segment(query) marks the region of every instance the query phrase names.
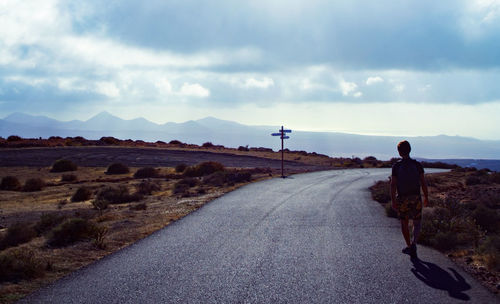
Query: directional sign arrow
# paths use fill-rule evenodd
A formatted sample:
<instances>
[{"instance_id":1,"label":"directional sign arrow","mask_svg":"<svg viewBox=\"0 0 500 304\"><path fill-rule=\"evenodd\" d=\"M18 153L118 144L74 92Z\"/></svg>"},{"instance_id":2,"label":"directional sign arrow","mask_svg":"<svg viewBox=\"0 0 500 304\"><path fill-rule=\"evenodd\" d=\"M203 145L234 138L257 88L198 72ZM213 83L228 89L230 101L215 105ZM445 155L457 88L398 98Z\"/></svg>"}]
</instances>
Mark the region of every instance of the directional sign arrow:
<instances>
[{"instance_id":1,"label":"directional sign arrow","mask_svg":"<svg viewBox=\"0 0 500 304\"><path fill-rule=\"evenodd\" d=\"M282 136L281 139L288 139L291 137L287 136Z\"/></svg>"},{"instance_id":2,"label":"directional sign arrow","mask_svg":"<svg viewBox=\"0 0 500 304\"><path fill-rule=\"evenodd\" d=\"M291 130L283 130L284 133L290 133L293 131Z\"/></svg>"},{"instance_id":3,"label":"directional sign arrow","mask_svg":"<svg viewBox=\"0 0 500 304\"><path fill-rule=\"evenodd\" d=\"M283 134L279 133L273 133L270 135L275 136L280 136Z\"/></svg>"}]
</instances>

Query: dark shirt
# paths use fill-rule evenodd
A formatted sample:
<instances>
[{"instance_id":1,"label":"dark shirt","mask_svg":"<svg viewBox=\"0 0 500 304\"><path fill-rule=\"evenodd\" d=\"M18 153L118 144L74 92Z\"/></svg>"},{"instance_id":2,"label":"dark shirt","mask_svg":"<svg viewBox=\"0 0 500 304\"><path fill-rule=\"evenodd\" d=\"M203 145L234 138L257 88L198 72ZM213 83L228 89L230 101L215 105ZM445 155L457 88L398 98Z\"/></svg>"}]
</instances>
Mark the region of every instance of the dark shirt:
<instances>
[{"instance_id":1,"label":"dark shirt","mask_svg":"<svg viewBox=\"0 0 500 304\"><path fill-rule=\"evenodd\" d=\"M423 166L419 162L415 160L410 158L406 158L398 161L393 165L392 170L392 176L397 177L397 192L399 197L404 196L416 195L420 195L420 175L424 173Z\"/></svg>"}]
</instances>

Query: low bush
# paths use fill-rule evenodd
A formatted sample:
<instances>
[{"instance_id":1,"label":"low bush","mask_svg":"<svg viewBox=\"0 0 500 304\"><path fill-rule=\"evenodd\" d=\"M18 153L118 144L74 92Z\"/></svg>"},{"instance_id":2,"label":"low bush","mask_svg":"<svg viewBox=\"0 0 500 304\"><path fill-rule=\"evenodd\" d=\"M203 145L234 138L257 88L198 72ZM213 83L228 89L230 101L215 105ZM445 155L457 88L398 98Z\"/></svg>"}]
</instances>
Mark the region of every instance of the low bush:
<instances>
[{"instance_id":1,"label":"low bush","mask_svg":"<svg viewBox=\"0 0 500 304\"><path fill-rule=\"evenodd\" d=\"M180 164L179 164L175 167L175 171L179 173L181 173L185 171L185 170L188 166L186 164L182 163Z\"/></svg>"},{"instance_id":2,"label":"low bush","mask_svg":"<svg viewBox=\"0 0 500 304\"><path fill-rule=\"evenodd\" d=\"M121 185L117 187L107 187L98 192L96 197L96 201L104 200L112 204L119 204L132 202L136 201L140 201L143 197L142 195L138 193L130 194L128 188L125 186Z\"/></svg>"},{"instance_id":3,"label":"low bush","mask_svg":"<svg viewBox=\"0 0 500 304\"><path fill-rule=\"evenodd\" d=\"M58 225L64 221L65 217L64 215L61 215L57 213L46 213L42 214L39 221L35 224L34 228L38 235L42 235L51 230Z\"/></svg>"},{"instance_id":4,"label":"low bush","mask_svg":"<svg viewBox=\"0 0 500 304\"><path fill-rule=\"evenodd\" d=\"M40 178L31 178L27 180L26 181L22 189L23 191L28 192L33 192L42 190L45 185L45 182Z\"/></svg>"},{"instance_id":5,"label":"low bush","mask_svg":"<svg viewBox=\"0 0 500 304\"><path fill-rule=\"evenodd\" d=\"M0 282L17 282L23 280L30 279L43 276L45 268L42 262L36 257L34 251L23 249L13 249L0 253Z\"/></svg>"},{"instance_id":6,"label":"low bush","mask_svg":"<svg viewBox=\"0 0 500 304\"><path fill-rule=\"evenodd\" d=\"M134 174L134 178L154 178L159 177L159 173L158 170L152 167L145 167L140 169Z\"/></svg>"},{"instance_id":7,"label":"low bush","mask_svg":"<svg viewBox=\"0 0 500 304\"><path fill-rule=\"evenodd\" d=\"M246 152L251 150L248 148L248 144L247 146L240 146L238 147L238 151L244 151Z\"/></svg>"},{"instance_id":8,"label":"low bush","mask_svg":"<svg viewBox=\"0 0 500 304\"><path fill-rule=\"evenodd\" d=\"M101 198L97 198L92 201L93 208L99 211L101 211L107 209L109 205L109 203L108 201Z\"/></svg>"},{"instance_id":9,"label":"low bush","mask_svg":"<svg viewBox=\"0 0 500 304\"><path fill-rule=\"evenodd\" d=\"M490 176L491 183L492 182L498 184L500 184L500 172L492 172Z\"/></svg>"},{"instance_id":10,"label":"low bush","mask_svg":"<svg viewBox=\"0 0 500 304\"><path fill-rule=\"evenodd\" d=\"M441 251L447 251L455 248L459 245L460 245L459 239L457 233L451 232L453 231L448 231L442 232L440 231L435 234L431 242L432 246L437 249Z\"/></svg>"},{"instance_id":11,"label":"low bush","mask_svg":"<svg viewBox=\"0 0 500 304\"><path fill-rule=\"evenodd\" d=\"M5 236L0 242L0 249L16 246L30 241L38 235L32 226L25 223L15 223L8 228Z\"/></svg>"},{"instance_id":12,"label":"low bush","mask_svg":"<svg viewBox=\"0 0 500 304\"><path fill-rule=\"evenodd\" d=\"M487 178L483 176L482 176L471 175L466 177L465 182L466 185L469 186L481 184L486 184L489 182Z\"/></svg>"},{"instance_id":13,"label":"low bush","mask_svg":"<svg viewBox=\"0 0 500 304\"><path fill-rule=\"evenodd\" d=\"M112 137L102 137L98 140L101 142L105 144L106 145L119 145L120 141L119 139Z\"/></svg>"},{"instance_id":14,"label":"low bush","mask_svg":"<svg viewBox=\"0 0 500 304\"><path fill-rule=\"evenodd\" d=\"M92 191L87 187L83 186L79 188L78 188L71 198L71 201L74 202L80 202L88 200L92 197Z\"/></svg>"},{"instance_id":15,"label":"low bush","mask_svg":"<svg viewBox=\"0 0 500 304\"><path fill-rule=\"evenodd\" d=\"M199 184L199 183L198 179L194 178L183 178L183 179L179 181L174 185L173 192L175 194L182 194L186 193L189 189Z\"/></svg>"},{"instance_id":16,"label":"low bush","mask_svg":"<svg viewBox=\"0 0 500 304\"><path fill-rule=\"evenodd\" d=\"M202 144L202 148L203 147L207 148L214 147L213 143L209 142L206 142Z\"/></svg>"},{"instance_id":17,"label":"low bush","mask_svg":"<svg viewBox=\"0 0 500 304\"><path fill-rule=\"evenodd\" d=\"M61 181L66 182L70 182L77 181L78 179L76 175L74 174L63 174L61 178Z\"/></svg>"},{"instance_id":18,"label":"low bush","mask_svg":"<svg viewBox=\"0 0 500 304\"><path fill-rule=\"evenodd\" d=\"M398 213L392 208L392 204L389 200L389 202L385 203L385 210L386 216L393 218L397 218L398 217Z\"/></svg>"},{"instance_id":19,"label":"low bush","mask_svg":"<svg viewBox=\"0 0 500 304\"><path fill-rule=\"evenodd\" d=\"M500 216L496 210L487 207L481 204L479 204L472 213L472 217L479 226L485 230L489 232L495 232L499 231L500 225Z\"/></svg>"},{"instance_id":20,"label":"low bush","mask_svg":"<svg viewBox=\"0 0 500 304\"><path fill-rule=\"evenodd\" d=\"M140 183L136 185L136 192L143 195L151 195L152 193L153 192L162 190L159 184L148 180L145 180Z\"/></svg>"},{"instance_id":21,"label":"low bush","mask_svg":"<svg viewBox=\"0 0 500 304\"><path fill-rule=\"evenodd\" d=\"M145 210L147 209L147 207L146 203L142 202L144 203L133 204L135 205L130 206L130 208L128 209L136 211Z\"/></svg>"},{"instance_id":22,"label":"low bush","mask_svg":"<svg viewBox=\"0 0 500 304\"><path fill-rule=\"evenodd\" d=\"M252 174L248 171L237 171L233 172L225 171L217 171L203 178L203 183L207 185L215 186L219 187L225 184L233 185L238 183L247 182L251 180Z\"/></svg>"},{"instance_id":23,"label":"low bush","mask_svg":"<svg viewBox=\"0 0 500 304\"><path fill-rule=\"evenodd\" d=\"M183 145L183 143L181 141L177 140L172 140L168 143L174 145Z\"/></svg>"},{"instance_id":24,"label":"low bush","mask_svg":"<svg viewBox=\"0 0 500 304\"><path fill-rule=\"evenodd\" d=\"M56 160L52 166L51 172L59 172L76 171L77 169L77 165L75 164L70 160L64 159L59 159L61 160Z\"/></svg>"},{"instance_id":25,"label":"low bush","mask_svg":"<svg viewBox=\"0 0 500 304\"><path fill-rule=\"evenodd\" d=\"M4 178L3 176L0 186L0 190L17 191L21 189L21 184L17 178L18 177L10 176L5 176Z\"/></svg>"},{"instance_id":26,"label":"low bush","mask_svg":"<svg viewBox=\"0 0 500 304\"><path fill-rule=\"evenodd\" d=\"M374 200L382 204L385 204L391 201L390 186L390 182L386 181L378 181L376 184L370 187L371 193Z\"/></svg>"},{"instance_id":27,"label":"low bush","mask_svg":"<svg viewBox=\"0 0 500 304\"><path fill-rule=\"evenodd\" d=\"M184 175L190 177L198 177L208 175L218 171L224 171L225 169L223 165L221 163L212 161L206 161L208 162L203 162L194 166L187 167L184 172Z\"/></svg>"},{"instance_id":28,"label":"low bush","mask_svg":"<svg viewBox=\"0 0 500 304\"><path fill-rule=\"evenodd\" d=\"M219 172L215 172L203 178L203 184L212 186L219 187L223 186L226 182L226 176L225 172L221 171L217 171Z\"/></svg>"},{"instance_id":29,"label":"low bush","mask_svg":"<svg viewBox=\"0 0 500 304\"><path fill-rule=\"evenodd\" d=\"M479 247L478 250L484 257L486 264L489 269L500 270L500 236L488 236Z\"/></svg>"},{"instance_id":30,"label":"low bush","mask_svg":"<svg viewBox=\"0 0 500 304\"><path fill-rule=\"evenodd\" d=\"M105 173L110 175L117 174L126 174L130 172L129 168L125 165L121 163L114 163L109 166L108 167L106 172Z\"/></svg>"},{"instance_id":31,"label":"low bush","mask_svg":"<svg viewBox=\"0 0 500 304\"><path fill-rule=\"evenodd\" d=\"M20 141L24 140L19 136L15 135L12 135L8 136L7 141L9 142Z\"/></svg>"},{"instance_id":32,"label":"low bush","mask_svg":"<svg viewBox=\"0 0 500 304\"><path fill-rule=\"evenodd\" d=\"M69 245L82 240L88 240L96 237L97 229L96 225L86 219L78 218L72 218L65 221L54 228L50 233L47 243L49 246L60 247Z\"/></svg>"}]
</instances>

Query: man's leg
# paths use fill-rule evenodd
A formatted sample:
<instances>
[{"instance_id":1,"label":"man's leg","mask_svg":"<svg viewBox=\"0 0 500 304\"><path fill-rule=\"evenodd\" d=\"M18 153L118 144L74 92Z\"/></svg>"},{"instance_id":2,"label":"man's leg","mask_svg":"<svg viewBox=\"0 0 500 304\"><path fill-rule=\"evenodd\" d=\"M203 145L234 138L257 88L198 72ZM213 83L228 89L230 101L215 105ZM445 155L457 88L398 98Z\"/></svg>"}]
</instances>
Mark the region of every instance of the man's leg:
<instances>
[{"instance_id":1,"label":"man's leg","mask_svg":"<svg viewBox=\"0 0 500 304\"><path fill-rule=\"evenodd\" d=\"M412 244L416 244L421 230L421 221L420 219L418 220L413 220L413 237Z\"/></svg>"},{"instance_id":2,"label":"man's leg","mask_svg":"<svg viewBox=\"0 0 500 304\"><path fill-rule=\"evenodd\" d=\"M409 248L411 244L410 239L410 234L408 224L409 224L409 220L407 219L401 219L401 227L402 233L404 237L406 243Z\"/></svg>"}]
</instances>

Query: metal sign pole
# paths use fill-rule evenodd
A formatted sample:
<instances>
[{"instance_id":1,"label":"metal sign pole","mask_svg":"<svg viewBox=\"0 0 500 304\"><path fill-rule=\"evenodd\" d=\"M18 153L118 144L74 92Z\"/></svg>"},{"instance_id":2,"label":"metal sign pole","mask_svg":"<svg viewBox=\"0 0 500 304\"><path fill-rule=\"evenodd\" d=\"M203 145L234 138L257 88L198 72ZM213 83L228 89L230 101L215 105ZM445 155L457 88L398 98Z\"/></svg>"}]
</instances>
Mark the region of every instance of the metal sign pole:
<instances>
[{"instance_id":1,"label":"metal sign pole","mask_svg":"<svg viewBox=\"0 0 500 304\"><path fill-rule=\"evenodd\" d=\"M282 156L281 167L281 176L282 178L286 177L284 175L284 129L282 125L280 130L281 136L281 152Z\"/></svg>"},{"instance_id":2,"label":"metal sign pole","mask_svg":"<svg viewBox=\"0 0 500 304\"><path fill-rule=\"evenodd\" d=\"M281 177L284 178L285 178L284 171L284 139L289 139L290 137L285 135L286 133L290 133L292 132L291 130L287 130L282 126L281 125L281 129L277 130L280 132L278 133L273 133L270 135L275 136L280 136L281 140L281 174L282 172Z\"/></svg>"}]
</instances>

